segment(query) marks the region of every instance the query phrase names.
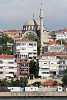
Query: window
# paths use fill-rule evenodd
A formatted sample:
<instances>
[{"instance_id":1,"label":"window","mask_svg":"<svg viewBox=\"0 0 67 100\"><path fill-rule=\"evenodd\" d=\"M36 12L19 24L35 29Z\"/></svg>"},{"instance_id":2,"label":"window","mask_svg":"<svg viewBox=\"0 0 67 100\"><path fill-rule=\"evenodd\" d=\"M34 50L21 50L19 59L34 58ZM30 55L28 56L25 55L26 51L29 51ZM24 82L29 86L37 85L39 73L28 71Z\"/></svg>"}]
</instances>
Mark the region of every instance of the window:
<instances>
[{"instance_id":1,"label":"window","mask_svg":"<svg viewBox=\"0 0 67 100\"><path fill-rule=\"evenodd\" d=\"M49 74L49 72L42 72L42 74Z\"/></svg>"},{"instance_id":2,"label":"window","mask_svg":"<svg viewBox=\"0 0 67 100\"><path fill-rule=\"evenodd\" d=\"M4 63L2 62L4 61L0 60L0 64Z\"/></svg>"},{"instance_id":3,"label":"window","mask_svg":"<svg viewBox=\"0 0 67 100\"><path fill-rule=\"evenodd\" d=\"M30 55L33 53L28 53Z\"/></svg>"},{"instance_id":4,"label":"window","mask_svg":"<svg viewBox=\"0 0 67 100\"><path fill-rule=\"evenodd\" d=\"M32 54L36 55L38 53L35 52Z\"/></svg>"},{"instance_id":5,"label":"window","mask_svg":"<svg viewBox=\"0 0 67 100\"><path fill-rule=\"evenodd\" d=\"M0 66L0 69L4 68Z\"/></svg>"},{"instance_id":6,"label":"window","mask_svg":"<svg viewBox=\"0 0 67 100\"><path fill-rule=\"evenodd\" d=\"M9 64L13 64L15 62L8 62Z\"/></svg>"},{"instance_id":7,"label":"window","mask_svg":"<svg viewBox=\"0 0 67 100\"><path fill-rule=\"evenodd\" d=\"M0 74L3 74L3 72L0 72Z\"/></svg>"},{"instance_id":8,"label":"window","mask_svg":"<svg viewBox=\"0 0 67 100\"><path fill-rule=\"evenodd\" d=\"M16 46L20 46L20 43L17 43Z\"/></svg>"},{"instance_id":9,"label":"window","mask_svg":"<svg viewBox=\"0 0 67 100\"><path fill-rule=\"evenodd\" d=\"M26 43L22 43L22 46L26 45Z\"/></svg>"},{"instance_id":10,"label":"window","mask_svg":"<svg viewBox=\"0 0 67 100\"><path fill-rule=\"evenodd\" d=\"M9 72L9 74L14 74L14 72Z\"/></svg>"},{"instance_id":11,"label":"window","mask_svg":"<svg viewBox=\"0 0 67 100\"><path fill-rule=\"evenodd\" d=\"M33 43L29 43L30 46L33 46Z\"/></svg>"},{"instance_id":12,"label":"window","mask_svg":"<svg viewBox=\"0 0 67 100\"><path fill-rule=\"evenodd\" d=\"M13 69L13 67L9 67L9 69Z\"/></svg>"},{"instance_id":13,"label":"window","mask_svg":"<svg viewBox=\"0 0 67 100\"><path fill-rule=\"evenodd\" d=\"M22 50L26 50L25 46L24 48L23 46Z\"/></svg>"},{"instance_id":14,"label":"window","mask_svg":"<svg viewBox=\"0 0 67 100\"><path fill-rule=\"evenodd\" d=\"M22 68L21 71L26 72L28 72L28 68Z\"/></svg>"},{"instance_id":15,"label":"window","mask_svg":"<svg viewBox=\"0 0 67 100\"><path fill-rule=\"evenodd\" d=\"M36 46L36 43L34 43L34 46Z\"/></svg>"},{"instance_id":16,"label":"window","mask_svg":"<svg viewBox=\"0 0 67 100\"><path fill-rule=\"evenodd\" d=\"M48 63L43 63L46 64Z\"/></svg>"}]
</instances>

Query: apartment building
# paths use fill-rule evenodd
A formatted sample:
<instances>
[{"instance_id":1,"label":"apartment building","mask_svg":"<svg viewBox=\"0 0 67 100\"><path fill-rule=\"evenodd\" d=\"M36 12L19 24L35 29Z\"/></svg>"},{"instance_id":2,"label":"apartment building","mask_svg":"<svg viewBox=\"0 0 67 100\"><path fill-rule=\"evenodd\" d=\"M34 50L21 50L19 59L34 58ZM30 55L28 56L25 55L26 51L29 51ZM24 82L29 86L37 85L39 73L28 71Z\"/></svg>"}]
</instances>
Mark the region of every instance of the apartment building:
<instances>
[{"instance_id":1,"label":"apartment building","mask_svg":"<svg viewBox=\"0 0 67 100\"><path fill-rule=\"evenodd\" d=\"M57 62L59 65L59 74L62 74L63 73L66 68L67 70L67 53L59 52L58 53L57 51L56 56L58 60L58 62Z\"/></svg>"},{"instance_id":2,"label":"apartment building","mask_svg":"<svg viewBox=\"0 0 67 100\"><path fill-rule=\"evenodd\" d=\"M15 56L11 55L7 55L3 54L4 55L0 55L0 79L7 78L7 79L16 78L17 72L17 63L15 61Z\"/></svg>"},{"instance_id":3,"label":"apartment building","mask_svg":"<svg viewBox=\"0 0 67 100\"><path fill-rule=\"evenodd\" d=\"M54 41L55 40L63 39L67 41L67 29L65 28L66 29L62 29L57 31L53 31L51 35L51 37Z\"/></svg>"},{"instance_id":4,"label":"apartment building","mask_svg":"<svg viewBox=\"0 0 67 100\"><path fill-rule=\"evenodd\" d=\"M53 53L49 52L47 52L43 54L39 60L39 77L43 78L47 78L51 76L53 76L59 74L59 68L57 63L57 59L55 53L51 52Z\"/></svg>"},{"instance_id":5,"label":"apartment building","mask_svg":"<svg viewBox=\"0 0 67 100\"><path fill-rule=\"evenodd\" d=\"M16 58L16 61L18 65L18 69L17 73L18 79L23 76L24 78L24 76L28 76L29 74L29 59L27 58Z\"/></svg>"},{"instance_id":6,"label":"apartment building","mask_svg":"<svg viewBox=\"0 0 67 100\"><path fill-rule=\"evenodd\" d=\"M14 43L14 47L13 50L15 52L13 52L15 56L16 54L17 58L27 58L31 59L32 57L36 58L37 56L37 42L29 40L24 40L20 39Z\"/></svg>"},{"instance_id":7,"label":"apartment building","mask_svg":"<svg viewBox=\"0 0 67 100\"><path fill-rule=\"evenodd\" d=\"M39 77L43 78L47 78L51 76L56 76L63 73L66 68L67 70L67 53L59 52L47 52L43 54L39 60Z\"/></svg>"},{"instance_id":8,"label":"apartment building","mask_svg":"<svg viewBox=\"0 0 67 100\"><path fill-rule=\"evenodd\" d=\"M43 47L43 52L65 52L66 50L64 45L56 45L58 44L54 45L51 45L47 44L47 45Z\"/></svg>"}]
</instances>

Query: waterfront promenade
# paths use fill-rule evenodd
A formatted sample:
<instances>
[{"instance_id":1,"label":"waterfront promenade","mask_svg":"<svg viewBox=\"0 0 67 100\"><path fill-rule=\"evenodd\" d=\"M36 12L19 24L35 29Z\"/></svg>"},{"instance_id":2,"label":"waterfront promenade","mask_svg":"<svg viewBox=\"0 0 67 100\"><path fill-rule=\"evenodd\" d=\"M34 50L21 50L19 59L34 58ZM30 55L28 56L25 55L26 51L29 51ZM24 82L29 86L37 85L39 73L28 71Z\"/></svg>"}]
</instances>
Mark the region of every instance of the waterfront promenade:
<instances>
[{"instance_id":1,"label":"waterfront promenade","mask_svg":"<svg viewBox=\"0 0 67 100\"><path fill-rule=\"evenodd\" d=\"M0 92L0 98L9 98L16 97L14 98L24 97L22 98L30 97L28 98L35 97L67 97L67 92L61 91L63 92L56 92L58 91L54 92L56 91L52 91L50 92Z\"/></svg>"}]
</instances>

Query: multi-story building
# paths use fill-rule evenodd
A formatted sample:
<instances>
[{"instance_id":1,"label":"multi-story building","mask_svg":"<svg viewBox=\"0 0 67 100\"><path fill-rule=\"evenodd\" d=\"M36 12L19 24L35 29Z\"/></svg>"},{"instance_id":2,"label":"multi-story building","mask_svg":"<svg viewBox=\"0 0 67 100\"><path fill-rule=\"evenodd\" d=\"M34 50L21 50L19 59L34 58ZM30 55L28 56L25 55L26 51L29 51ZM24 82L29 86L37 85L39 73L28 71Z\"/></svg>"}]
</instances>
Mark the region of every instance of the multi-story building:
<instances>
[{"instance_id":1,"label":"multi-story building","mask_svg":"<svg viewBox=\"0 0 67 100\"><path fill-rule=\"evenodd\" d=\"M44 78L52 76L56 76L57 75L62 74L67 67L67 53L57 52L47 52L42 55L42 56L39 60L39 77Z\"/></svg>"},{"instance_id":2,"label":"multi-story building","mask_svg":"<svg viewBox=\"0 0 67 100\"><path fill-rule=\"evenodd\" d=\"M49 45L49 44L45 46L44 45L43 52L65 52L65 46L63 45L56 45L58 44L54 45Z\"/></svg>"},{"instance_id":3,"label":"multi-story building","mask_svg":"<svg viewBox=\"0 0 67 100\"><path fill-rule=\"evenodd\" d=\"M22 77L23 76L28 76L29 74L29 59L27 58L16 58L16 61L18 65L18 73L17 74L18 78Z\"/></svg>"},{"instance_id":4,"label":"multi-story building","mask_svg":"<svg viewBox=\"0 0 67 100\"><path fill-rule=\"evenodd\" d=\"M25 40L20 39L14 43L14 49L13 47L14 55L18 56L16 57L19 58L30 58L31 60L32 57L36 58L37 56L37 42L28 40L25 41Z\"/></svg>"},{"instance_id":5,"label":"multi-story building","mask_svg":"<svg viewBox=\"0 0 67 100\"><path fill-rule=\"evenodd\" d=\"M49 52L47 52L43 54L41 58L40 60L39 58L39 77L44 78L56 75L59 73L59 67L58 69L57 59L55 53L51 52L53 53Z\"/></svg>"},{"instance_id":6,"label":"multi-story building","mask_svg":"<svg viewBox=\"0 0 67 100\"><path fill-rule=\"evenodd\" d=\"M16 78L17 72L17 63L15 61L15 56L11 55L0 55L0 77L1 79L5 78L9 79L14 78Z\"/></svg>"},{"instance_id":7,"label":"multi-story building","mask_svg":"<svg viewBox=\"0 0 67 100\"><path fill-rule=\"evenodd\" d=\"M60 52L56 53L56 56L58 60L57 64L58 62L59 66L59 74L62 74L63 73L66 68L67 70L67 53L63 53L61 52L59 53Z\"/></svg>"},{"instance_id":8,"label":"multi-story building","mask_svg":"<svg viewBox=\"0 0 67 100\"><path fill-rule=\"evenodd\" d=\"M55 40L63 39L67 41L67 29L65 28L66 29L62 29L57 31L53 31L51 35L51 37L54 41Z\"/></svg>"}]
</instances>

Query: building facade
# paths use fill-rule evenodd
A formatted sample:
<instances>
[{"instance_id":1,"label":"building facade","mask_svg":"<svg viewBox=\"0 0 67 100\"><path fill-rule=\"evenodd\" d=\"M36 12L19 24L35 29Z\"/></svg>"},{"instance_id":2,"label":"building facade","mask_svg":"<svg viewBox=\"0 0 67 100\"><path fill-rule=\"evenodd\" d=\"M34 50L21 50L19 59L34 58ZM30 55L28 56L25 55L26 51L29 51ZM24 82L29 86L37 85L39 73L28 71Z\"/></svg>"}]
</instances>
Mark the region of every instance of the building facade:
<instances>
[{"instance_id":1,"label":"building facade","mask_svg":"<svg viewBox=\"0 0 67 100\"><path fill-rule=\"evenodd\" d=\"M16 58L16 61L18 65L18 69L17 73L18 71L17 76L19 80L20 78L21 77L29 76L30 67L29 66L29 59L27 58Z\"/></svg>"},{"instance_id":2,"label":"building facade","mask_svg":"<svg viewBox=\"0 0 67 100\"><path fill-rule=\"evenodd\" d=\"M11 55L0 55L0 79L7 78L7 79L16 78L17 74L17 63L15 61L15 56Z\"/></svg>"},{"instance_id":3,"label":"building facade","mask_svg":"<svg viewBox=\"0 0 67 100\"><path fill-rule=\"evenodd\" d=\"M67 69L67 53L59 52L45 52L41 57L39 60L39 77L43 78L47 78L52 76L53 77L57 76L58 75L62 75L65 69Z\"/></svg>"},{"instance_id":4,"label":"building facade","mask_svg":"<svg viewBox=\"0 0 67 100\"><path fill-rule=\"evenodd\" d=\"M28 40L26 41L21 39L19 40L14 43L14 47L13 52L14 50L14 55L18 56L16 57L19 58L27 58L31 59L32 57L36 58L37 56L37 42Z\"/></svg>"}]
</instances>

